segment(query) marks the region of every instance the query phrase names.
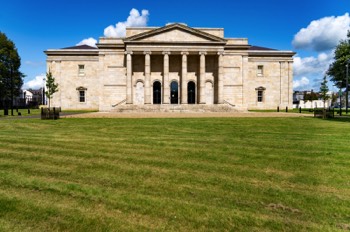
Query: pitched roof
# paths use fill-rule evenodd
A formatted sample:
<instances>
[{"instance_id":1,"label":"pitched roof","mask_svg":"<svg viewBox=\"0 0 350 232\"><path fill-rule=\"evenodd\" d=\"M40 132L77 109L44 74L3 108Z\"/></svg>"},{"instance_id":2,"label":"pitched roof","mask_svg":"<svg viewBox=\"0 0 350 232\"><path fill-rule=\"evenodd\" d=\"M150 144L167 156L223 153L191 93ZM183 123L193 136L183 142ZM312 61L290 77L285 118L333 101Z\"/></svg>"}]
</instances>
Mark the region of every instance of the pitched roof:
<instances>
[{"instance_id":1,"label":"pitched roof","mask_svg":"<svg viewBox=\"0 0 350 232\"><path fill-rule=\"evenodd\" d=\"M82 50L89 49L96 49L98 48L87 45L77 45L79 46L75 46L63 48L61 49L77 49L78 51L78 49Z\"/></svg>"},{"instance_id":2,"label":"pitched roof","mask_svg":"<svg viewBox=\"0 0 350 232\"><path fill-rule=\"evenodd\" d=\"M248 50L263 51L277 51L277 49L268 48L264 47L256 46L251 46Z\"/></svg>"},{"instance_id":3,"label":"pitched roof","mask_svg":"<svg viewBox=\"0 0 350 232\"><path fill-rule=\"evenodd\" d=\"M186 25L179 23L173 23L165 26L148 31L144 32L128 37L124 38L124 42L136 42L140 40L141 39L151 36L162 33L162 32L169 31L175 29L179 29L181 30L206 39L213 42L220 43L227 43L226 39L222 38L219 37L197 29L189 27Z\"/></svg>"}]
</instances>

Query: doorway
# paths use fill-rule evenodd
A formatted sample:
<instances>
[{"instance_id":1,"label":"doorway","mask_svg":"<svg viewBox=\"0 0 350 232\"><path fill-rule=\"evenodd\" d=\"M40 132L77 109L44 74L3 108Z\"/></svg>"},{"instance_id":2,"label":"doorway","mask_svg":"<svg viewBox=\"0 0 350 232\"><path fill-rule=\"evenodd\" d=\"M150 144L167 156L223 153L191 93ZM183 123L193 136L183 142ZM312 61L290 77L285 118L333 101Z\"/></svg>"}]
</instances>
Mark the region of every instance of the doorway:
<instances>
[{"instance_id":1,"label":"doorway","mask_svg":"<svg viewBox=\"0 0 350 232\"><path fill-rule=\"evenodd\" d=\"M196 100L195 98L196 94L195 87L195 83L193 81L189 81L191 82L188 82L187 90L188 96L188 104L195 104L195 100Z\"/></svg>"},{"instance_id":2,"label":"doorway","mask_svg":"<svg viewBox=\"0 0 350 232\"><path fill-rule=\"evenodd\" d=\"M171 104L178 104L178 83L176 81L172 81L170 87L170 92Z\"/></svg>"},{"instance_id":3,"label":"doorway","mask_svg":"<svg viewBox=\"0 0 350 232\"><path fill-rule=\"evenodd\" d=\"M153 84L153 104L161 104L161 83L159 81L155 81Z\"/></svg>"}]
</instances>

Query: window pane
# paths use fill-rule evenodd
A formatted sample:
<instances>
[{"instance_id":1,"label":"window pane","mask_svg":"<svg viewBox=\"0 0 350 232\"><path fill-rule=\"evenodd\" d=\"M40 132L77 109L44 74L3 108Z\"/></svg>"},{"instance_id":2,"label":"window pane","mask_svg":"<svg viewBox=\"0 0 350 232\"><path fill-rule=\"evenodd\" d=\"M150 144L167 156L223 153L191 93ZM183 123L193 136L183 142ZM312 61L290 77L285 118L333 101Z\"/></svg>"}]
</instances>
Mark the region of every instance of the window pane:
<instances>
[{"instance_id":1,"label":"window pane","mask_svg":"<svg viewBox=\"0 0 350 232\"><path fill-rule=\"evenodd\" d=\"M263 75L263 66L262 65L258 65L257 75L258 74L259 75Z\"/></svg>"},{"instance_id":2,"label":"window pane","mask_svg":"<svg viewBox=\"0 0 350 232\"><path fill-rule=\"evenodd\" d=\"M259 89L258 94L258 102L263 102L263 91L260 91Z\"/></svg>"},{"instance_id":3,"label":"window pane","mask_svg":"<svg viewBox=\"0 0 350 232\"><path fill-rule=\"evenodd\" d=\"M79 101L81 102L85 102L85 91L79 91Z\"/></svg>"},{"instance_id":4,"label":"window pane","mask_svg":"<svg viewBox=\"0 0 350 232\"><path fill-rule=\"evenodd\" d=\"M79 71L80 74L84 73L84 65L78 65Z\"/></svg>"}]
</instances>

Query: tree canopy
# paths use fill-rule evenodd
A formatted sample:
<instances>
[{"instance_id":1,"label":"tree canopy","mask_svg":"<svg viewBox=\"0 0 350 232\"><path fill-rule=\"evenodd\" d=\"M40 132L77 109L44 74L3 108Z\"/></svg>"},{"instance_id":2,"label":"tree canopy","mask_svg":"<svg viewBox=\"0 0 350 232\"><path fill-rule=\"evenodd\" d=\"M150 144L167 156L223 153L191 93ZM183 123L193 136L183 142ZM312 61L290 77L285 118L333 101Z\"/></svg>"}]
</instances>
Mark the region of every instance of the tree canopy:
<instances>
[{"instance_id":1,"label":"tree canopy","mask_svg":"<svg viewBox=\"0 0 350 232\"><path fill-rule=\"evenodd\" d=\"M13 97L18 95L23 84L23 80L24 74L19 71L21 64L21 60L18 54L17 49L14 43L9 39L7 37L4 33L0 32L0 99L9 99L9 98L13 99Z\"/></svg>"},{"instance_id":2,"label":"tree canopy","mask_svg":"<svg viewBox=\"0 0 350 232\"><path fill-rule=\"evenodd\" d=\"M350 60L350 31L348 31L346 40L341 40L339 44L337 46L334 53L334 60L335 60L329 67L327 74L331 77L331 81L335 83L335 84L338 88L342 88L346 87L346 66L345 66L348 60Z\"/></svg>"}]
</instances>

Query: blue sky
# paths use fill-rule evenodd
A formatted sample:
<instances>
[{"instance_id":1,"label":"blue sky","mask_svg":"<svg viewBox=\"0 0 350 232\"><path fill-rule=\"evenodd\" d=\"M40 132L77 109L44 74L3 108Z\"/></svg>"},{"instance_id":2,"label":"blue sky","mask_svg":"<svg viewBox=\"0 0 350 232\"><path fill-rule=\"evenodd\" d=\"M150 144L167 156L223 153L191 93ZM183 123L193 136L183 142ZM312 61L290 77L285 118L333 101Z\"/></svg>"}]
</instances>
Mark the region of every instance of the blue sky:
<instances>
[{"instance_id":1,"label":"blue sky","mask_svg":"<svg viewBox=\"0 0 350 232\"><path fill-rule=\"evenodd\" d=\"M36 87L41 85L40 80L46 71L44 50L54 48L61 48L75 45L84 39L91 38L97 39L104 35L104 29L109 26L126 21L132 9L137 9L146 26L162 26L170 22L182 22L192 27L223 27L225 31L225 37L241 37L248 38L249 44L273 48L281 50L292 50L296 52L294 71L294 83L295 89L313 89L318 90L320 80L332 59L332 50L340 39L345 39L346 30L350 29L350 0L344 0L282 0L259 1L249 0L242 1L234 0L203 0L199 1L171 0L164 1L156 0L105 1L97 2L67 0L55 1L35 0L37 1L15 0L7 1L1 0L0 21L0 31L6 34L16 45L22 60L21 70L26 76L25 80L26 86ZM141 10L147 10L149 14L142 16Z\"/></svg>"}]
</instances>

